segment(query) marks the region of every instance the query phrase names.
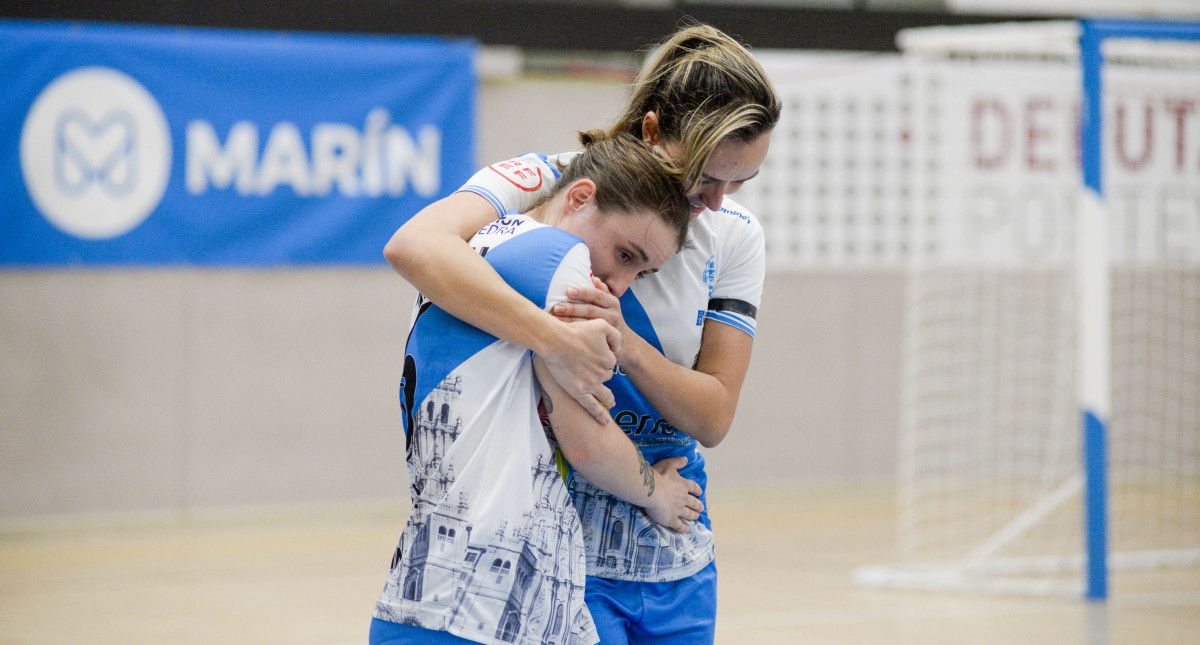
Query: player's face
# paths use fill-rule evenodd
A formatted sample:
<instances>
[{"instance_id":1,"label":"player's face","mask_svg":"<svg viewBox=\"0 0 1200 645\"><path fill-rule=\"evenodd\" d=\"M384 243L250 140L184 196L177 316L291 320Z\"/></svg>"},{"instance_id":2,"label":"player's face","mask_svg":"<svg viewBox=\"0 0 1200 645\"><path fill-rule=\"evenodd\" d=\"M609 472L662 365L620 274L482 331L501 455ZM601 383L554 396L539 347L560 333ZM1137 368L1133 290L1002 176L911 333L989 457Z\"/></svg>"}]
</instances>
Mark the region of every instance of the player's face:
<instances>
[{"instance_id":1,"label":"player's face","mask_svg":"<svg viewBox=\"0 0 1200 645\"><path fill-rule=\"evenodd\" d=\"M593 203L562 218L560 227L583 239L589 250L592 262L592 273L607 285L614 295L621 296L637 277L655 272L677 251L675 234L659 216L650 211L602 214L596 210Z\"/></svg>"},{"instance_id":2,"label":"player's face","mask_svg":"<svg viewBox=\"0 0 1200 645\"><path fill-rule=\"evenodd\" d=\"M706 209L716 211L720 209L725 195L737 192L745 182L756 176L768 152L771 132L767 131L748 143L736 138L727 138L718 145L703 169L698 188L688 195L693 219ZM665 146L665 152L670 155L678 155L678 144L669 141Z\"/></svg>"}]
</instances>

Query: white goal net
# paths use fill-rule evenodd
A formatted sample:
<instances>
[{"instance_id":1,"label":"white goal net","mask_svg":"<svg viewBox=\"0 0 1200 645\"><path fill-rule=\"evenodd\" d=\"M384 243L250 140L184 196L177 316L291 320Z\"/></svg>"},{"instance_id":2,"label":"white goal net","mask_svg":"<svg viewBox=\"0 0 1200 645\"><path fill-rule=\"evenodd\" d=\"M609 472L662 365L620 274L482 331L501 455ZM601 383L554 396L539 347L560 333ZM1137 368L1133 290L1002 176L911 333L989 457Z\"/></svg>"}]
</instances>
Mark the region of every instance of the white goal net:
<instances>
[{"instance_id":1,"label":"white goal net","mask_svg":"<svg viewBox=\"0 0 1200 645\"><path fill-rule=\"evenodd\" d=\"M1115 42L1105 51L1102 144L1105 183L1107 312L1081 307L1077 244L1093 232L1095 213L1085 209L1079 160L1081 87L1076 23L1057 23L1039 28L1027 26L914 31L903 39L916 155L912 206L927 226L912 230L914 250L908 274L899 470L899 531L903 562L858 570L857 580L866 585L1078 596L1082 592L1086 536L1079 365L1087 365L1079 334L1088 318L1105 320L1110 409L1107 442L1107 561L1117 575L1128 567L1194 567L1200 564L1200 53L1195 44Z\"/></svg>"}]
</instances>

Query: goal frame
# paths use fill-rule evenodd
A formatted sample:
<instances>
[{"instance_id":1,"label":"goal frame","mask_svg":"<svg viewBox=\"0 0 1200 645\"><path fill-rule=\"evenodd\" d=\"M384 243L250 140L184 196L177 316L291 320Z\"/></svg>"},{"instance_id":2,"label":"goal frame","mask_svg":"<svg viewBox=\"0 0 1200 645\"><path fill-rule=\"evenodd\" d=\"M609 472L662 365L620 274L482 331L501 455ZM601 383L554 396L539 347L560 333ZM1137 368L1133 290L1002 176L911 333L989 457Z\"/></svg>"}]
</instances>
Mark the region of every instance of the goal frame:
<instances>
[{"instance_id":1,"label":"goal frame","mask_svg":"<svg viewBox=\"0 0 1200 645\"><path fill-rule=\"evenodd\" d=\"M1200 21L1086 19L1042 23L1030 31L1030 25L988 25L965 28L928 28L901 33L897 38L902 50L919 58L939 57L947 45L971 58L1012 54L1015 58L1059 62L1076 62L1081 81L1079 123L1079 166L1081 173L1075 223L1074 265L1063 266L1074 278L1075 386L1073 405L1080 440L1076 473L1017 515L959 559L946 562L915 563L910 565L860 567L855 573L856 583L870 587L1060 596L1104 603L1108 598L1110 570L1200 565L1200 548L1110 552L1110 417L1112 410L1112 365L1110 224L1103 183L1103 156L1105 43L1124 40L1140 50L1145 42L1200 42ZM996 557L998 553L1059 509L1077 502L1083 543L1073 555ZM1078 576L1068 584L1039 576L1074 572ZM1034 579L1018 577L1032 572Z\"/></svg>"},{"instance_id":2,"label":"goal frame","mask_svg":"<svg viewBox=\"0 0 1200 645\"><path fill-rule=\"evenodd\" d=\"M1156 20L1120 20L1086 19L1080 21L1079 54L1082 80L1081 139L1081 165L1084 193L1081 215L1087 218L1087 226L1083 226L1076 256L1079 282L1080 326L1079 381L1083 436L1085 565L1086 569L1085 596L1089 601L1104 601L1108 596L1108 505L1107 454L1111 397L1111 333L1109 321L1110 275L1108 269L1108 221L1103 182L1103 95L1104 43L1116 39L1200 41L1200 22L1180 22Z\"/></svg>"}]
</instances>

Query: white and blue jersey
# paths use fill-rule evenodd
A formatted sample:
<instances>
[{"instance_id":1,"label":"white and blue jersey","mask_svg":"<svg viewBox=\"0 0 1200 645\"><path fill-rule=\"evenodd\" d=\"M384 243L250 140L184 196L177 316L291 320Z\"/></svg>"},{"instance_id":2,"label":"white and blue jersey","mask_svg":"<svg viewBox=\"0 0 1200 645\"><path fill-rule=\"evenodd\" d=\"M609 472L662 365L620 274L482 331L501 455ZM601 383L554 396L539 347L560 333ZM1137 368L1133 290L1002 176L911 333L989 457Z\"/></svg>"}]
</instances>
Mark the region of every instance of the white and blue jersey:
<instances>
[{"instance_id":1,"label":"white and blue jersey","mask_svg":"<svg viewBox=\"0 0 1200 645\"><path fill-rule=\"evenodd\" d=\"M628 326L675 364L695 366L706 320L722 323L753 336L763 286L764 250L762 227L750 213L727 197L720 211L705 210L691 223L688 244L656 273L637 279L621 299L622 312ZM704 511L686 534L675 533L653 522L641 509L594 487L578 473L572 473L572 493L583 525L589 575L619 580L659 582L683 579L705 568L714 559L714 543L708 514ZM686 433L671 426L625 375L618 372L607 384L617 398L612 417L651 463L668 457L686 456L689 464L680 473L705 488L706 474L698 443ZM576 152L555 156L529 154L479 170L461 189L479 194L493 204L501 214L524 211L560 178L560 169Z\"/></svg>"},{"instance_id":2,"label":"white and blue jersey","mask_svg":"<svg viewBox=\"0 0 1200 645\"><path fill-rule=\"evenodd\" d=\"M413 510L395 551L387 582L375 608L375 619L452 633L466 639L488 643L595 643L598 638L584 599L586 567L581 525L537 411L538 395L530 351L490 335L455 318L437 306L418 298L407 345L401 394ZM566 286L589 281L591 264L585 245L577 237L522 216L507 216L486 226L470 242L515 290L546 309L565 299Z\"/></svg>"}]
</instances>

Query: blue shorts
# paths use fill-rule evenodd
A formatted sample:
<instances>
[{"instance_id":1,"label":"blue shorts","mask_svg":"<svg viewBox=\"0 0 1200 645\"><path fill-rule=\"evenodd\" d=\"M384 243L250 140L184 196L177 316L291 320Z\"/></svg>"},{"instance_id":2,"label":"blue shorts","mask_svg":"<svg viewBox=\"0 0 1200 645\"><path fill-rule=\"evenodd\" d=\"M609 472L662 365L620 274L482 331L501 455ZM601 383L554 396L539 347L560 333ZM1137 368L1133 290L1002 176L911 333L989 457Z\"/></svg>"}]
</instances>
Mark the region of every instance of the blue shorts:
<instances>
[{"instance_id":1,"label":"blue shorts","mask_svg":"<svg viewBox=\"0 0 1200 645\"><path fill-rule=\"evenodd\" d=\"M714 639L717 596L717 574L714 562L692 576L677 581L656 583L614 580L587 576L584 599L598 629L602 645L621 645L641 643L669 643L673 645L710 645Z\"/></svg>"},{"instance_id":2,"label":"blue shorts","mask_svg":"<svg viewBox=\"0 0 1200 645\"><path fill-rule=\"evenodd\" d=\"M373 618L371 622L369 641L370 645L405 645L409 644L432 645L452 645L469 644L473 642L454 635L448 632L431 630L419 627L394 623Z\"/></svg>"}]
</instances>

